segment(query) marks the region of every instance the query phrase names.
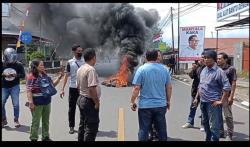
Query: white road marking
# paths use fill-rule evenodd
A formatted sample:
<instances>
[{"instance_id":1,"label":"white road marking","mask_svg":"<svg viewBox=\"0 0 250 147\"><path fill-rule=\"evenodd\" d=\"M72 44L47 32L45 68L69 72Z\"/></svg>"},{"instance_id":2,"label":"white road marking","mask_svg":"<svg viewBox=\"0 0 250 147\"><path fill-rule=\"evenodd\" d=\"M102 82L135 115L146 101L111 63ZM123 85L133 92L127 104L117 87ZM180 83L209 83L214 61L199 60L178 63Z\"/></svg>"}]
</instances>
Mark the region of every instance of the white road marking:
<instances>
[{"instance_id":1,"label":"white road marking","mask_svg":"<svg viewBox=\"0 0 250 147\"><path fill-rule=\"evenodd\" d=\"M245 110L249 111L250 110L246 108L237 104L233 103L233 105L234 105ZM186 83L177 79L173 78L175 80L184 84L188 86L191 86L191 84Z\"/></svg>"}]
</instances>

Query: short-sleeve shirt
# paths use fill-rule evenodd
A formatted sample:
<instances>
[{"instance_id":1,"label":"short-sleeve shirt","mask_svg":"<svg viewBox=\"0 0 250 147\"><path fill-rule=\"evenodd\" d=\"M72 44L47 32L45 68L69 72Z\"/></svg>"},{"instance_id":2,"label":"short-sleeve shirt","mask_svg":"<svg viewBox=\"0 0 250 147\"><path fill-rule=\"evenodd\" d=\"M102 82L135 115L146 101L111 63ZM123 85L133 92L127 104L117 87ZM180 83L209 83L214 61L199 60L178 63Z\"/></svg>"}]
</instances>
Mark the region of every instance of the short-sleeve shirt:
<instances>
[{"instance_id":1,"label":"short-sleeve shirt","mask_svg":"<svg viewBox=\"0 0 250 147\"><path fill-rule=\"evenodd\" d=\"M181 50L180 55L182 57L200 57L202 52L200 49L192 49L192 48L188 46L188 47L185 48Z\"/></svg>"},{"instance_id":2,"label":"short-sleeve shirt","mask_svg":"<svg viewBox=\"0 0 250 147\"><path fill-rule=\"evenodd\" d=\"M206 102L217 101L221 99L222 94L223 90L228 91L232 90L231 89L231 86L227 77L224 71L215 64L212 68L205 67L202 71L200 77L199 91L200 97L202 102Z\"/></svg>"},{"instance_id":3,"label":"short-sleeve shirt","mask_svg":"<svg viewBox=\"0 0 250 147\"><path fill-rule=\"evenodd\" d=\"M46 105L51 103L51 97L44 97L42 93L41 94L41 89L39 84L38 81L39 78L37 78L31 73L29 73L27 77L26 85L27 91L31 92L32 94L33 101L34 105ZM44 75L42 76L46 76L48 75ZM50 78L49 76L48 78Z\"/></svg>"},{"instance_id":4,"label":"short-sleeve shirt","mask_svg":"<svg viewBox=\"0 0 250 147\"><path fill-rule=\"evenodd\" d=\"M236 81L237 79L236 69L234 67L227 64L223 67L222 68L226 75L229 80L229 81L232 86L232 81Z\"/></svg>"},{"instance_id":5,"label":"short-sleeve shirt","mask_svg":"<svg viewBox=\"0 0 250 147\"><path fill-rule=\"evenodd\" d=\"M166 85L170 83L172 81L171 80L168 69L163 65L159 63L145 63L144 65L140 66L137 70L133 79L133 85L140 85L140 91L138 104L138 108L151 108L162 107L166 106L167 103L166 98L167 95L166 90Z\"/></svg>"},{"instance_id":6,"label":"short-sleeve shirt","mask_svg":"<svg viewBox=\"0 0 250 147\"><path fill-rule=\"evenodd\" d=\"M98 75L94 67L89 65L89 64L86 63L80 67L77 72L77 87L79 87L80 93L80 95L82 95L86 97L91 98L90 94L89 93L89 87L97 86L97 97L100 98L101 94L101 88L100 90Z\"/></svg>"},{"instance_id":7,"label":"short-sleeve shirt","mask_svg":"<svg viewBox=\"0 0 250 147\"><path fill-rule=\"evenodd\" d=\"M84 59L82 58L79 60L77 60L74 56L74 58L69 60L67 63L66 70L68 74L69 72L70 78L70 80L69 87L74 88L76 88L76 77L77 71L80 67L80 66L84 64Z\"/></svg>"}]
</instances>

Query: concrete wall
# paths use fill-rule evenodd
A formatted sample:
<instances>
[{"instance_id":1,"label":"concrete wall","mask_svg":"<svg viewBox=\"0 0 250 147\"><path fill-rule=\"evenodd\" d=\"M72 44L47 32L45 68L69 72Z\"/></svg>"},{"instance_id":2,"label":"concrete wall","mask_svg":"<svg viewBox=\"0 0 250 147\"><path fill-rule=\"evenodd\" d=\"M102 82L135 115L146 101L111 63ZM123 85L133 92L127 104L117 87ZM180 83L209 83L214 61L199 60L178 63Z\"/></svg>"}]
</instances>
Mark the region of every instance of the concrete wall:
<instances>
[{"instance_id":1,"label":"concrete wall","mask_svg":"<svg viewBox=\"0 0 250 147\"><path fill-rule=\"evenodd\" d=\"M244 45L243 48L243 71L248 72L249 72L249 43L248 45Z\"/></svg>"},{"instance_id":2,"label":"concrete wall","mask_svg":"<svg viewBox=\"0 0 250 147\"><path fill-rule=\"evenodd\" d=\"M234 54L234 65L232 65L236 68L237 72L242 72L242 66L243 52L243 42L238 42L240 43L237 43L233 46L235 47Z\"/></svg>"}]
</instances>

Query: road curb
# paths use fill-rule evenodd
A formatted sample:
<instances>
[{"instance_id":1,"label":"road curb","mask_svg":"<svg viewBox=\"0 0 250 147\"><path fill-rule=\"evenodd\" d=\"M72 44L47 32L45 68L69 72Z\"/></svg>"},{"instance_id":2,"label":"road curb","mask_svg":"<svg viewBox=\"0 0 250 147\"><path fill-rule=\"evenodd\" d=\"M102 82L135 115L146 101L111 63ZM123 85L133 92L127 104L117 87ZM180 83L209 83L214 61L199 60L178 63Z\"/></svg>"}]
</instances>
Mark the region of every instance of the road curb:
<instances>
[{"instance_id":1,"label":"road curb","mask_svg":"<svg viewBox=\"0 0 250 147\"><path fill-rule=\"evenodd\" d=\"M249 108L249 102L246 101L239 98L234 98L236 102L237 101L241 103L240 104L244 106ZM176 76L171 76L176 80L178 80L186 83L189 84L187 79Z\"/></svg>"},{"instance_id":2,"label":"road curb","mask_svg":"<svg viewBox=\"0 0 250 147\"><path fill-rule=\"evenodd\" d=\"M243 101L242 100L241 105L249 107L249 102L245 101Z\"/></svg>"}]
</instances>

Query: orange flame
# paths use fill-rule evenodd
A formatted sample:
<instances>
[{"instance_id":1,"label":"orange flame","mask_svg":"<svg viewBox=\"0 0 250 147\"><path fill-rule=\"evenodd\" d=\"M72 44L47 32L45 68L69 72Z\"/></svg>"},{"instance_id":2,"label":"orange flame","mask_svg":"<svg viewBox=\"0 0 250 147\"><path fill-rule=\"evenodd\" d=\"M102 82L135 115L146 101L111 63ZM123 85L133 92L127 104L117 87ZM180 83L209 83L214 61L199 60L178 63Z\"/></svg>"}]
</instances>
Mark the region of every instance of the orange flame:
<instances>
[{"instance_id":1,"label":"orange flame","mask_svg":"<svg viewBox=\"0 0 250 147\"><path fill-rule=\"evenodd\" d=\"M108 78L103 82L102 83L103 85L115 87L126 87L128 85L128 81L130 73L130 71L128 67L128 60L126 56L124 56L122 62L122 63L117 73L114 75Z\"/></svg>"}]
</instances>

